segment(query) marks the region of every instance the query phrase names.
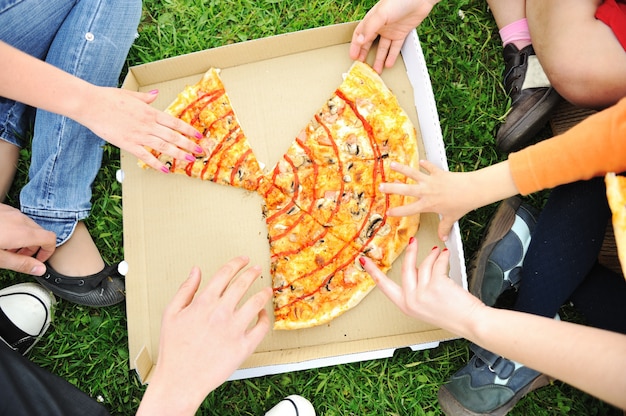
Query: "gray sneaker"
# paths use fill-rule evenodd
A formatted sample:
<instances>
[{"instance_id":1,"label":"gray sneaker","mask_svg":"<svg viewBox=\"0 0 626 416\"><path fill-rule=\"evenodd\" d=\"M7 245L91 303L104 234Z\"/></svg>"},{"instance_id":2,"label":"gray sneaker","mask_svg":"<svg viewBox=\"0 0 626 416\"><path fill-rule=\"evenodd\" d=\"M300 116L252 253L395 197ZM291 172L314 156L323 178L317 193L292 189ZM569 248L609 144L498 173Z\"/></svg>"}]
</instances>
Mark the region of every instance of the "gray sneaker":
<instances>
[{"instance_id":1,"label":"gray sneaker","mask_svg":"<svg viewBox=\"0 0 626 416\"><path fill-rule=\"evenodd\" d=\"M501 294L510 289L518 289L521 278L521 269L537 219L538 211L529 205L522 203L521 198L516 196L503 201L497 210L488 227L486 235L479 250L471 271L469 287L471 293L480 299L488 306L493 306Z\"/></svg>"},{"instance_id":2,"label":"gray sneaker","mask_svg":"<svg viewBox=\"0 0 626 416\"><path fill-rule=\"evenodd\" d=\"M449 382L440 388L438 394L439 403L443 411L447 416L468 415L474 416L481 415L489 415L502 416L507 414L523 396L532 391L548 384L550 380L548 376L488 351L472 343L470 348L475 354L468 364L453 375Z\"/></svg>"}]
</instances>

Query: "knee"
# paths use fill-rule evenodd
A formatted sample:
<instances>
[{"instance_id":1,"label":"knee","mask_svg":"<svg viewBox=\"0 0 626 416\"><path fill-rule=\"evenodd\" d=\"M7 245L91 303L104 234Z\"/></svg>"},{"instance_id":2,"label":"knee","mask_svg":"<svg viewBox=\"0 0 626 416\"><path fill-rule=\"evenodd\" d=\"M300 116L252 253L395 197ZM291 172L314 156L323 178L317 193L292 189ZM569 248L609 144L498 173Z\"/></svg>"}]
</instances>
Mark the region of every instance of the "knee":
<instances>
[{"instance_id":1,"label":"knee","mask_svg":"<svg viewBox=\"0 0 626 416\"><path fill-rule=\"evenodd\" d=\"M611 105L617 102L619 98L624 96L626 85L623 85L620 92L619 85L604 74L588 66L586 67L566 67L566 70L546 70L546 74L551 84L560 95L569 102L577 106L585 108L603 108Z\"/></svg>"}]
</instances>

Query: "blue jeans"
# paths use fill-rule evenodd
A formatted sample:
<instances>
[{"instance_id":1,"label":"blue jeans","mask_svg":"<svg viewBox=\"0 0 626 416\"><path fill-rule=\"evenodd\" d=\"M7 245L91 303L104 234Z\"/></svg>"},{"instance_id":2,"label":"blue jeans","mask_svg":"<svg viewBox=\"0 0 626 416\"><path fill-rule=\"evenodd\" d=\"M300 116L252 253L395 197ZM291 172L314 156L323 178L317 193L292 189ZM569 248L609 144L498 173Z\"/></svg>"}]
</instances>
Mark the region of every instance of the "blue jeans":
<instances>
[{"instance_id":1,"label":"blue jeans","mask_svg":"<svg viewBox=\"0 0 626 416\"><path fill-rule=\"evenodd\" d=\"M0 40L96 85L118 87L119 77L129 50L135 38L142 8L141 0L0 0ZM28 182L19 195L21 210L44 228L56 233L58 246L66 241L72 234L77 222L88 217L91 207L91 186L101 165L104 141L88 129L68 118L40 110L34 110L18 102L0 98L0 138L23 148L25 135L34 115L34 127L31 162ZM2 61L1 65L11 65Z\"/></svg>"}]
</instances>

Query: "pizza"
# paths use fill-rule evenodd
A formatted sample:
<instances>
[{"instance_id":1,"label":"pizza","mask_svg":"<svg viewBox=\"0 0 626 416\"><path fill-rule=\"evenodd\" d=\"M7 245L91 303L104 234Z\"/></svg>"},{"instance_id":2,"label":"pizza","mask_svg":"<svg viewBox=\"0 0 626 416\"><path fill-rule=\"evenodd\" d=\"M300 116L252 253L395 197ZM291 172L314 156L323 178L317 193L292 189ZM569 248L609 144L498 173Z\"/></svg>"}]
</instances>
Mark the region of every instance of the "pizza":
<instances>
[{"instance_id":1,"label":"pizza","mask_svg":"<svg viewBox=\"0 0 626 416\"><path fill-rule=\"evenodd\" d=\"M255 190L262 171L236 116L217 69L211 67L198 83L186 87L164 111L186 122L203 134L202 138L189 137L205 151L192 162L179 160L151 149L151 153L167 166L171 172L218 183L243 188L249 190ZM139 162L143 167L148 166Z\"/></svg>"},{"instance_id":2,"label":"pizza","mask_svg":"<svg viewBox=\"0 0 626 416\"><path fill-rule=\"evenodd\" d=\"M619 258L624 276L626 277L626 177L617 175L614 173L608 173L605 177L606 188L607 192L607 197L612 214L612 221L614 234Z\"/></svg>"},{"instance_id":3,"label":"pizza","mask_svg":"<svg viewBox=\"0 0 626 416\"><path fill-rule=\"evenodd\" d=\"M355 62L339 87L299 133L288 150L271 171L262 178L258 190L265 200L264 213L267 224L271 258L270 269L273 277L275 329L300 329L327 323L359 303L375 285L368 273L364 271L359 262L360 256L369 256L383 272L388 270L418 229L419 217L389 217L386 213L390 207L409 203L408 197L384 194L378 190L382 182L407 182L409 178L390 170L391 160L417 168L418 152L415 128L393 94L378 75L367 64Z\"/></svg>"},{"instance_id":4,"label":"pizza","mask_svg":"<svg viewBox=\"0 0 626 416\"><path fill-rule=\"evenodd\" d=\"M376 285L358 261L363 255L371 258L383 272L387 271L418 229L420 216L388 217L388 208L411 203L411 197L381 193L378 186L385 182L409 183L410 179L390 169L391 161L418 168L418 154L416 130L394 95L375 71L365 63L355 62L338 87L294 139L290 147L272 168L263 172L235 116L216 70L210 70L198 84L186 88L166 110L197 128L205 137L197 142L205 149L205 155L191 163L175 161L153 153L171 167L172 172L239 187L256 192L263 198L262 212L267 226L273 291L274 329L287 330L307 328L327 323L357 305Z\"/></svg>"}]
</instances>

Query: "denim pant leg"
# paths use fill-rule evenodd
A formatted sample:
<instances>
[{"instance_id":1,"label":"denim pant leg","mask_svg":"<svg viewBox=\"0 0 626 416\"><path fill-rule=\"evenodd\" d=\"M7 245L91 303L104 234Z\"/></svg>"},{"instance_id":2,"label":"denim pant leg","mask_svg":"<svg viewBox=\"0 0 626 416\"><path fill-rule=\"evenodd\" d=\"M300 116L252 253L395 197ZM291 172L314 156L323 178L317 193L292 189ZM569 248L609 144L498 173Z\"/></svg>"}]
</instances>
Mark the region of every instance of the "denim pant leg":
<instances>
[{"instance_id":1,"label":"denim pant leg","mask_svg":"<svg viewBox=\"0 0 626 416\"><path fill-rule=\"evenodd\" d=\"M87 217L91 207L91 186L101 165L103 140L83 126L65 117L38 109L35 119L35 127L32 146L32 158L29 173L29 181L20 194L21 210L43 227L56 233L58 245L64 243L71 235L78 221ZM46 58L47 62L96 85L117 87L122 67L135 36L141 13L142 5L140 0L79 0L69 13L52 42Z\"/></svg>"},{"instance_id":2,"label":"denim pant leg","mask_svg":"<svg viewBox=\"0 0 626 416\"><path fill-rule=\"evenodd\" d=\"M67 16L74 6L77 0L0 0L0 40L30 55L40 59L44 59L56 34ZM34 109L23 104L0 96L0 139L21 147L26 146L27 133L31 126L34 115ZM11 65L6 61L3 65Z\"/></svg>"}]
</instances>

